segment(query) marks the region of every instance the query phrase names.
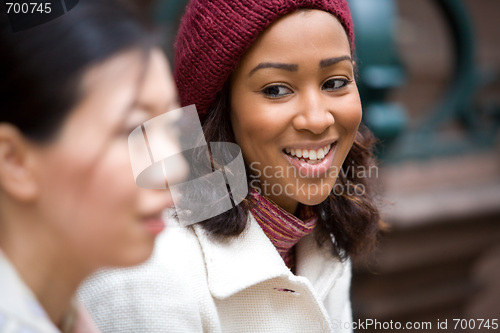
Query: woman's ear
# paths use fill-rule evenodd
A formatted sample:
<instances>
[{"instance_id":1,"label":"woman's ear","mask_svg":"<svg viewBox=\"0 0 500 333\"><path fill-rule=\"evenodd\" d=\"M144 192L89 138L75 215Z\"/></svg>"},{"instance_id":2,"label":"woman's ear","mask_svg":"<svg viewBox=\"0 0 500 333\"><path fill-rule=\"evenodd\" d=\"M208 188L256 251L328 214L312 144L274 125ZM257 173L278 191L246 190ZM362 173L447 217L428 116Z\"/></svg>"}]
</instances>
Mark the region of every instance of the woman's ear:
<instances>
[{"instance_id":1,"label":"woman's ear","mask_svg":"<svg viewBox=\"0 0 500 333\"><path fill-rule=\"evenodd\" d=\"M0 123L0 190L6 194L20 201L31 201L36 197L38 190L37 181L36 183L34 168L35 163L31 145L17 128L7 123Z\"/></svg>"}]
</instances>

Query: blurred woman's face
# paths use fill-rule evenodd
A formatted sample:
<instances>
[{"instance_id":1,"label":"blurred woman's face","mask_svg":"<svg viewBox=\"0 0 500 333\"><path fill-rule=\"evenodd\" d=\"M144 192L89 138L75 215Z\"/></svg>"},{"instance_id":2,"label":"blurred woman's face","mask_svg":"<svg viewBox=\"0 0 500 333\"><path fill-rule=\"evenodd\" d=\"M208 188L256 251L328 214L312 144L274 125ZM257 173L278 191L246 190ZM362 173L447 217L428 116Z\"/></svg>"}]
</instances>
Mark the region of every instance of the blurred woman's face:
<instances>
[{"instance_id":1,"label":"blurred woman's face","mask_svg":"<svg viewBox=\"0 0 500 333\"><path fill-rule=\"evenodd\" d=\"M237 143L241 146L245 161L253 174L260 182L261 192L292 214L300 202L307 205L318 204L325 200L332 190L339 171L353 143L361 118L361 104L353 72L350 45L343 27L333 15L319 10L307 10L290 14L277 21L262 34L243 58L232 79L231 94L231 120Z\"/></svg>"},{"instance_id":2,"label":"blurred woman's face","mask_svg":"<svg viewBox=\"0 0 500 333\"><path fill-rule=\"evenodd\" d=\"M55 142L38 148L37 156L40 160L39 176L42 180L42 191L39 204L40 215L60 240L67 252L92 268L110 265L115 266L136 264L146 259L151 254L155 237L164 227L161 217L162 211L173 203L168 190L148 190L139 188L135 183L131 168L128 150L128 136L132 130L147 120L177 107L176 92L166 59L158 49L150 54L148 62L137 52L132 51L118 55L94 67L84 75L82 87L84 97L70 114ZM178 144L173 138L171 144Z\"/></svg>"}]
</instances>

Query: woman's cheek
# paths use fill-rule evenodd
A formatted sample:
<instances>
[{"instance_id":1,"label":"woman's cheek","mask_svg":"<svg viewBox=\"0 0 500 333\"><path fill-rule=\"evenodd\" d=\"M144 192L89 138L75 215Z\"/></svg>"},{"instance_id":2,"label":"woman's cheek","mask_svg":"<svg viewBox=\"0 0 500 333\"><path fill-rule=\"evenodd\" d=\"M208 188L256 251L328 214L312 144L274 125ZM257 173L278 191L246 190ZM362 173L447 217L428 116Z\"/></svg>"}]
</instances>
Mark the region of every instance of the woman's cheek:
<instances>
[{"instance_id":1,"label":"woman's cheek","mask_svg":"<svg viewBox=\"0 0 500 333\"><path fill-rule=\"evenodd\" d=\"M341 109L346 110L337 116L341 119L337 119L337 122L340 122L342 126L346 129L349 134L354 135L357 131L361 122L362 118L362 107L360 99L358 93L347 96L343 102L344 108Z\"/></svg>"}]
</instances>

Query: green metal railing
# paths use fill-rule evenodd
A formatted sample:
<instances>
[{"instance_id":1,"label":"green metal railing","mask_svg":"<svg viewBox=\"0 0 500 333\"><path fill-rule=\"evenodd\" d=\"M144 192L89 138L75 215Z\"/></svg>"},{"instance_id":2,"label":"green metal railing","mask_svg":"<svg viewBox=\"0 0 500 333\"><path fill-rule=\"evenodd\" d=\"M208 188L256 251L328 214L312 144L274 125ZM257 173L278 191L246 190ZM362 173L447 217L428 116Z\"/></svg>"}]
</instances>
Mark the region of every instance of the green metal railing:
<instances>
[{"instance_id":1,"label":"green metal railing","mask_svg":"<svg viewBox=\"0 0 500 333\"><path fill-rule=\"evenodd\" d=\"M398 161L410 159L419 159L442 155L461 154L493 147L496 143L498 130L500 126L500 107L496 105L488 111L474 100L477 93L486 81L477 68L475 56L476 49L473 25L462 0L434 0L433 2L449 30L450 37L453 47L453 76L446 92L425 118L415 120L411 127L404 108L400 105L388 103L385 98L391 89L404 86L404 73L395 46L396 1L392 0L349 0L356 29L356 43L360 66L360 92L364 106L364 121L383 142L380 150L382 158L388 161ZM441 135L443 127L452 123L459 123L463 129L459 138L447 139Z\"/></svg>"},{"instance_id":2,"label":"green metal railing","mask_svg":"<svg viewBox=\"0 0 500 333\"><path fill-rule=\"evenodd\" d=\"M402 134L408 124L408 120L404 106L387 102L387 96L390 91L401 86L405 83L405 74L395 44L396 19L397 15L396 4L393 0L350 0L349 2L353 18L355 24L357 65L359 75L358 86L363 103L363 121L371 128L375 135L386 143L390 143Z\"/></svg>"}]
</instances>

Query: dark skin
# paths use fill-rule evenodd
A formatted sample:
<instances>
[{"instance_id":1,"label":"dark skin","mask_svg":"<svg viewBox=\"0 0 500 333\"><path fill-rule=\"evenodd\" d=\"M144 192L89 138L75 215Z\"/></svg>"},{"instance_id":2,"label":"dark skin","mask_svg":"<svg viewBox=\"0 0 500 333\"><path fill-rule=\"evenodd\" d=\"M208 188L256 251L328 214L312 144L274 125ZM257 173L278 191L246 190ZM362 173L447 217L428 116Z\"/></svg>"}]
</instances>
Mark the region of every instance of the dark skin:
<instances>
[{"instance_id":1,"label":"dark skin","mask_svg":"<svg viewBox=\"0 0 500 333\"><path fill-rule=\"evenodd\" d=\"M263 193L280 206L292 214L296 211L298 204L313 205L323 202L331 192L339 170L352 145L361 120L361 104L355 80L349 40L340 22L331 14L318 10L303 10L284 16L266 29L242 59L232 79L231 90L231 120L236 139L242 150L246 163L259 178Z\"/></svg>"}]
</instances>

